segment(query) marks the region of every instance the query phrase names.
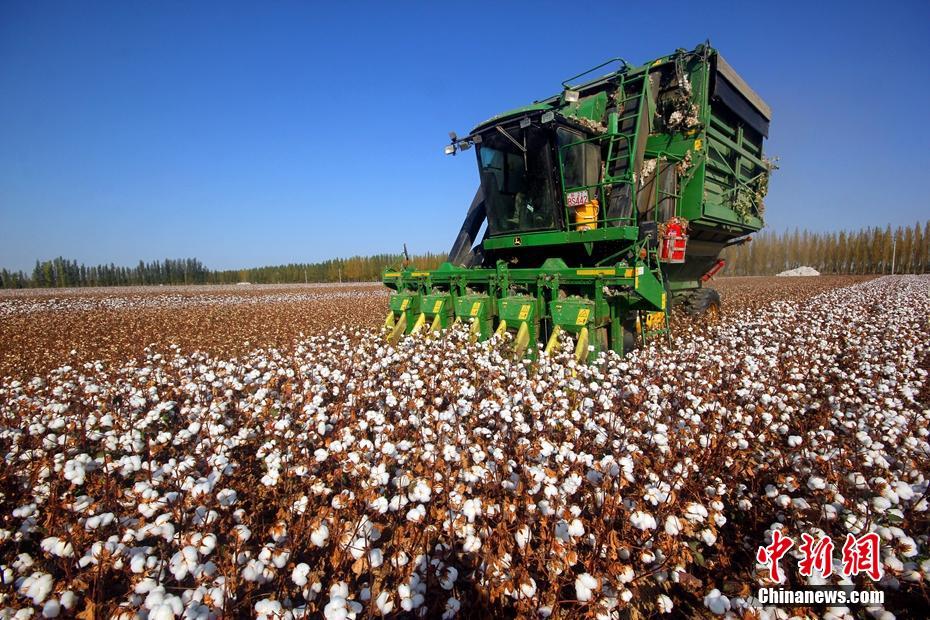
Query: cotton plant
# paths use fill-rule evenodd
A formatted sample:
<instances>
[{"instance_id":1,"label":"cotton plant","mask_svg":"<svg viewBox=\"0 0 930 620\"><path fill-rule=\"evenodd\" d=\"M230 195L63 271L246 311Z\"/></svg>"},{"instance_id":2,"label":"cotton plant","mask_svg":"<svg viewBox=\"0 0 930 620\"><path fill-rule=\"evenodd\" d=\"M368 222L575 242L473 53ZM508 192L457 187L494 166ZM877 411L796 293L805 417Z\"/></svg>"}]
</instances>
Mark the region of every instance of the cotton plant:
<instances>
[{"instance_id":1,"label":"cotton plant","mask_svg":"<svg viewBox=\"0 0 930 620\"><path fill-rule=\"evenodd\" d=\"M94 599L98 573L121 594L96 611L113 617L204 618L239 615L273 618L392 616L456 617L485 606L496 615L608 617L616 613L737 615L756 608L714 577L721 559L755 557L755 546L769 544L773 531L834 537L873 532L882 540L882 587L912 597L928 580L928 412L920 394L925 394L930 278L884 278L823 293L737 307L714 326L682 330L670 348L655 344L622 357L605 352L594 365L575 364L570 343L531 362L512 359L505 343L469 343L467 328L409 336L392 346L362 328L336 328L300 339L291 349L256 348L232 360L196 351L147 348L138 360L114 364L70 362L35 380L0 379L0 440L7 449L1 468L0 544L10 551L0 562L3 613L53 617L81 614ZM735 579L751 590L768 583L765 568L748 563ZM833 465L850 453L862 456L850 472ZM822 617L843 617L848 612L832 608Z\"/></svg>"}]
</instances>

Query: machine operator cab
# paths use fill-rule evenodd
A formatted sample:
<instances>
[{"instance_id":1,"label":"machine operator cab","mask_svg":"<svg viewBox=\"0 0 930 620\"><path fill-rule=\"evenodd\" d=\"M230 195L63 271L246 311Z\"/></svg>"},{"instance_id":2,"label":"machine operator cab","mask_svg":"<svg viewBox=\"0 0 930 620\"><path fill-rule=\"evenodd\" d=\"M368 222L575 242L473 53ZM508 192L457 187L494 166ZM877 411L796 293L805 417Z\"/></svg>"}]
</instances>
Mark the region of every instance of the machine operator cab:
<instances>
[{"instance_id":1,"label":"machine operator cab","mask_svg":"<svg viewBox=\"0 0 930 620\"><path fill-rule=\"evenodd\" d=\"M543 233L575 234L608 225L606 202L610 200L611 186L605 183L605 162L607 155L604 132L555 112L547 104L537 104L479 125L467 138L452 137L452 143L445 150L449 154L475 147L480 185L480 218L466 218L467 222L480 220L487 225L477 262L469 259L455 262L475 266L481 262L491 265L499 258L523 264L539 262L529 246L559 243ZM477 229L473 229L461 250L477 241Z\"/></svg>"},{"instance_id":2,"label":"machine operator cab","mask_svg":"<svg viewBox=\"0 0 930 620\"><path fill-rule=\"evenodd\" d=\"M484 199L489 237L565 229L572 223L566 221L566 210L595 200L601 172L601 149L583 129L551 121L552 115L536 114L524 116L488 127L470 136L476 148L480 183Z\"/></svg>"},{"instance_id":3,"label":"machine operator cab","mask_svg":"<svg viewBox=\"0 0 930 620\"><path fill-rule=\"evenodd\" d=\"M565 207L588 202L595 197L601 166L600 148L596 144L583 141L588 137L578 129L554 123L541 124L525 117L517 122L495 125L481 135L476 145L480 184L483 192L490 236L565 229ZM580 188L576 193L565 194L564 189Z\"/></svg>"}]
</instances>

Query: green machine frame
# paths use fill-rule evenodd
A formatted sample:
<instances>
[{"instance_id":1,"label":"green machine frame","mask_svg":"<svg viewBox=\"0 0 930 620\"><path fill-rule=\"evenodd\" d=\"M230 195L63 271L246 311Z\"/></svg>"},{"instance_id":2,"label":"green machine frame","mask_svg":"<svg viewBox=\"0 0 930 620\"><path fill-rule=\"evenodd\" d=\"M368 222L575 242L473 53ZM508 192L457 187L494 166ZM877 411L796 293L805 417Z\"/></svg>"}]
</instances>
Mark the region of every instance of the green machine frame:
<instances>
[{"instance_id":1,"label":"green machine frame","mask_svg":"<svg viewBox=\"0 0 930 620\"><path fill-rule=\"evenodd\" d=\"M691 51L681 50L635 68L618 58L563 82L563 91L558 95L490 119L461 139L453 133L448 155L473 147L480 152L490 141L508 139L527 162L527 135L545 135L556 127L568 127L577 139L552 147L554 167L550 174L558 197L553 225L543 229L488 231L478 244L476 234L491 215L480 187L448 261L433 272L409 266L384 272L383 283L394 291L385 323L392 341L406 333L447 328L456 321L469 323L473 339L486 339L504 331L513 331L516 354L536 357L538 342L552 346L563 331L577 340L576 357L591 360L607 348L621 353L634 343L668 332L668 312L672 301L702 288L703 276L718 266L720 251L763 227L764 199L772 166L761 151L771 115L770 109L714 49L705 43ZM658 252L662 226L672 219L687 223L688 257L683 263L663 263ZM597 156L597 170L581 183L572 183L566 172L573 150L588 144ZM616 61L620 69L574 87L571 82ZM596 220L579 221L576 213L578 195L597 211Z\"/></svg>"}]
</instances>

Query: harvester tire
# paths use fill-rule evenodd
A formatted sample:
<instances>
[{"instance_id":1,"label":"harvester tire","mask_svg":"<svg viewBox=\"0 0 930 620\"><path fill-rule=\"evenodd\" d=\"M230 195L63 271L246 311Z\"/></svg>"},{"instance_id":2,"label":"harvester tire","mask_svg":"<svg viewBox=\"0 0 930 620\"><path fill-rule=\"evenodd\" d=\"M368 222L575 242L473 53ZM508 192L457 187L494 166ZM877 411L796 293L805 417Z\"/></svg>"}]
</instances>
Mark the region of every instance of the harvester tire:
<instances>
[{"instance_id":1,"label":"harvester tire","mask_svg":"<svg viewBox=\"0 0 930 620\"><path fill-rule=\"evenodd\" d=\"M720 314L721 302L719 293L714 288L701 288L690 292L682 301L681 306L686 313L695 317L701 317L707 322L713 323L717 321Z\"/></svg>"}]
</instances>

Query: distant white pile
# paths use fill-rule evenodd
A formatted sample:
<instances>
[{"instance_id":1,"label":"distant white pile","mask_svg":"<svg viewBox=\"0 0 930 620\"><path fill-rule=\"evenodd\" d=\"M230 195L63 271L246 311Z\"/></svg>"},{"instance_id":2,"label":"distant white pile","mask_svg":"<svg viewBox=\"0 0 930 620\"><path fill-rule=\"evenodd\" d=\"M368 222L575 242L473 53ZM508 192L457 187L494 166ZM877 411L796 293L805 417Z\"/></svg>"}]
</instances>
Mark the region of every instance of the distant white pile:
<instances>
[{"instance_id":1,"label":"distant white pile","mask_svg":"<svg viewBox=\"0 0 930 620\"><path fill-rule=\"evenodd\" d=\"M796 277L817 276L822 275L818 271L808 266L801 266L796 268L778 273L777 277Z\"/></svg>"},{"instance_id":2,"label":"distant white pile","mask_svg":"<svg viewBox=\"0 0 930 620\"><path fill-rule=\"evenodd\" d=\"M901 591L898 605L916 601L930 576L928 491L930 415L926 402L930 277L896 277L832 291L801 303L783 302L735 314L703 335L677 339L673 351L647 348L622 359L611 353L594 366L575 366L570 347L535 364L512 361L490 343L469 346L464 328L440 337L407 336L395 349L360 331L338 331L308 339L291 355L263 350L233 362L174 352L109 370L100 364L58 369L45 379L0 385L0 507L0 617L75 614L95 603L94 617L207 618L238 616L341 619L407 613L434 619L466 614L611 617L618 609L636 608L641 614L754 613L775 619L775 609L756 607L746 593L767 582L767 573L750 559L775 528L790 536L876 532L882 537L882 588ZM804 582L787 558L781 564L794 584ZM829 618L852 618L848 608L830 608Z\"/></svg>"}]
</instances>

